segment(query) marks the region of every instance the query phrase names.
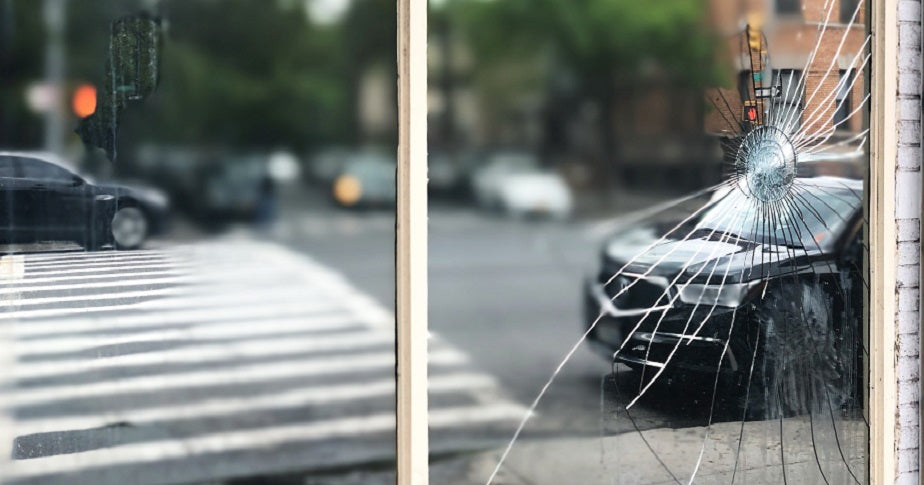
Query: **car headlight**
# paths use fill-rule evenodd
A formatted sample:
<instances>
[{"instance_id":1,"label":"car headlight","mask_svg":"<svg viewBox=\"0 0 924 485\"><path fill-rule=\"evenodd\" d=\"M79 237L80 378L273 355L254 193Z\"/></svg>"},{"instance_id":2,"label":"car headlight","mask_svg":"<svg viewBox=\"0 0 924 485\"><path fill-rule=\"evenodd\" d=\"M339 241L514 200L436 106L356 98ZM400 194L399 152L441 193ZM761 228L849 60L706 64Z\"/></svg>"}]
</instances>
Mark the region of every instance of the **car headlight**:
<instances>
[{"instance_id":1,"label":"car headlight","mask_svg":"<svg viewBox=\"0 0 924 485\"><path fill-rule=\"evenodd\" d=\"M679 287L679 297L682 302L688 304L696 304L710 306L714 305L724 307L736 308L742 304L752 291L757 291L763 282L759 280L737 284L712 285L714 284L690 284Z\"/></svg>"},{"instance_id":2,"label":"car headlight","mask_svg":"<svg viewBox=\"0 0 924 485\"><path fill-rule=\"evenodd\" d=\"M363 187L361 181L356 177L346 174L338 177L335 181L333 187L333 196L342 206L352 206L359 202L363 194Z\"/></svg>"}]
</instances>

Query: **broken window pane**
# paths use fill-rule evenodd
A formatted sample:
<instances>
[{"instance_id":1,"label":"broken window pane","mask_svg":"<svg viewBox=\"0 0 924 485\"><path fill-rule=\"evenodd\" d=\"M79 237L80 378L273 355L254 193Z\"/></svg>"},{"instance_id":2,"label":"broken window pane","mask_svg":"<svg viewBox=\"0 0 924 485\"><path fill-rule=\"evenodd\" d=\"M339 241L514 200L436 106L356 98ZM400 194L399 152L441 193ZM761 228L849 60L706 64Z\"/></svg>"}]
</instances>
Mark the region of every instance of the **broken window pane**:
<instances>
[{"instance_id":1,"label":"broken window pane","mask_svg":"<svg viewBox=\"0 0 924 485\"><path fill-rule=\"evenodd\" d=\"M866 299L867 283L866 203L869 43L866 2L857 2L842 23L843 3L818 1L760 3L687 1L487 2L457 0L431 3L431 109L430 171L470 173L466 193L432 182L430 222L430 325L436 342L454 344L472 355L474 364L493 375L500 388L486 386L479 399L498 408L494 415L455 417L464 432L431 425L431 446L441 450L470 443L473 453L431 458L431 480L438 483L868 483ZM432 392L431 417L445 404ZM431 383L445 374L431 362ZM531 162L523 166L510 163L512 153Z\"/></svg>"}]
</instances>

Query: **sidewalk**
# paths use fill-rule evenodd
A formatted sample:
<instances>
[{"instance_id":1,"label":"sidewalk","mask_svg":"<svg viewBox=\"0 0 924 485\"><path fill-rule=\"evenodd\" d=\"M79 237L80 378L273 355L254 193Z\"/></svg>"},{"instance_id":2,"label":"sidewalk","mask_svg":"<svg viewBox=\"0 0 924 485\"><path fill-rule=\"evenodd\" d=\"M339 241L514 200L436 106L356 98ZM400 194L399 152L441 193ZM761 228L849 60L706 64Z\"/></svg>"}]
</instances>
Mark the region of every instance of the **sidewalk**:
<instances>
[{"instance_id":1,"label":"sidewalk","mask_svg":"<svg viewBox=\"0 0 924 485\"><path fill-rule=\"evenodd\" d=\"M590 484L603 483L651 485L689 483L701 451L702 459L693 483L732 483L739 434L742 430L740 421L713 425L704 444L705 428L659 429L644 431L644 439L636 432L602 438L569 438L520 442L514 447L493 483L497 485L516 484ZM785 482L793 484L839 483L855 483L845 466L840 449L849 464L850 469L862 483L866 474L866 427L861 421L838 421L836 438L832 431L830 417L820 416L814 421L814 443L809 420L804 417L787 419L783 423L785 454ZM745 422L742 442L734 483L784 483L780 444L780 421ZM462 484L486 483L504 449L499 449L466 457L431 463L431 483ZM648 446L657 451L657 458Z\"/></svg>"}]
</instances>

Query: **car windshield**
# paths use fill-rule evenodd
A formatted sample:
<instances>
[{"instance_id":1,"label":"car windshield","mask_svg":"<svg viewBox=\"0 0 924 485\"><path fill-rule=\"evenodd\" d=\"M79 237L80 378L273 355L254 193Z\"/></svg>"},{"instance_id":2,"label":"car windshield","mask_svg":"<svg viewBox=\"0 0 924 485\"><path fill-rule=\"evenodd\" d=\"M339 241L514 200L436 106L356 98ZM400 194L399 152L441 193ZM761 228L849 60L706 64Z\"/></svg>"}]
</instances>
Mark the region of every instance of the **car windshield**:
<instances>
[{"instance_id":1,"label":"car windshield","mask_svg":"<svg viewBox=\"0 0 924 485\"><path fill-rule=\"evenodd\" d=\"M727 238L726 234L749 241L813 249L826 244L837 238L853 215L860 208L861 200L859 191L843 186L827 186L805 182L801 187L794 187L797 198L807 199L810 205L779 204L773 215L765 217L759 206L755 204L740 190L728 189L715 192L713 206L705 212L696 225L696 229L705 231L717 238Z\"/></svg>"}]
</instances>

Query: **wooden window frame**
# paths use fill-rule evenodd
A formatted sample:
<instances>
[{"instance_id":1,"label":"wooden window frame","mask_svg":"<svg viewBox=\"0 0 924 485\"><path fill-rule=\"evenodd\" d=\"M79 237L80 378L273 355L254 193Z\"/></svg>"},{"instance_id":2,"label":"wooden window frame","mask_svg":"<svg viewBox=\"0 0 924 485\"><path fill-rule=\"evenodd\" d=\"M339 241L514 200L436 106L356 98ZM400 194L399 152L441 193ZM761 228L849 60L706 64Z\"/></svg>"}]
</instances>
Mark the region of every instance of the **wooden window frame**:
<instances>
[{"instance_id":1,"label":"wooden window frame","mask_svg":"<svg viewBox=\"0 0 924 485\"><path fill-rule=\"evenodd\" d=\"M868 419L870 426L870 484L884 485L895 483L897 469L896 438L898 389L896 371L897 358L895 313L896 305L897 230L895 216L895 186L898 134L897 111L898 47L897 4L883 0L871 0L872 63L870 77L870 166L868 187L869 219L869 354Z\"/></svg>"},{"instance_id":2,"label":"wooden window frame","mask_svg":"<svg viewBox=\"0 0 924 485\"><path fill-rule=\"evenodd\" d=\"M427 353L427 185L427 0L397 0L397 38L399 138L398 143L396 239L396 376L397 382L396 405L397 419L396 439L397 484L428 484Z\"/></svg>"}]
</instances>

